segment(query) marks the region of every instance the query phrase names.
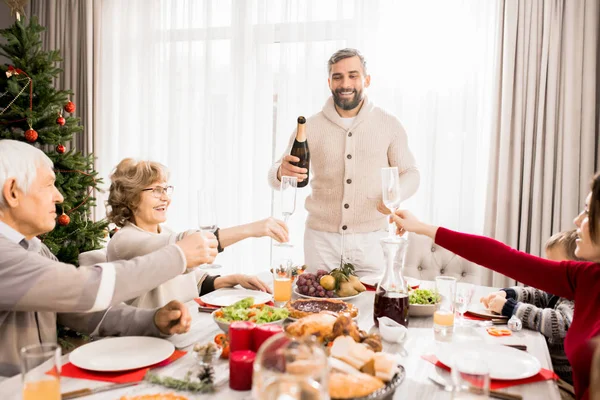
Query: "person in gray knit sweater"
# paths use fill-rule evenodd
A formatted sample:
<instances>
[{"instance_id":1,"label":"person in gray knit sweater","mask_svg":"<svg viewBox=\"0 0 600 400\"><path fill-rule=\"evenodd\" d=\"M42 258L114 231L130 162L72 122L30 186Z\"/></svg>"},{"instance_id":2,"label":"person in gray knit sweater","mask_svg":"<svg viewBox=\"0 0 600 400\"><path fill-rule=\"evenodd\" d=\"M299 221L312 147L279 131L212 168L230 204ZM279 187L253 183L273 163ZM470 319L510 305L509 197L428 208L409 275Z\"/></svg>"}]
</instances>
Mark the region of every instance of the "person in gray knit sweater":
<instances>
[{"instance_id":1,"label":"person in gray knit sweater","mask_svg":"<svg viewBox=\"0 0 600 400\"><path fill-rule=\"evenodd\" d=\"M121 304L126 300L136 297L200 264L212 262L217 254L218 241L204 237L199 233L192 234L148 255L128 261L117 261L77 267L59 262L38 237L55 227L56 205L64 200L56 187L52 161L39 149L26 143L12 140L0 140L0 376L10 377L19 372L19 352L22 347L43 343L55 343L57 322L81 332L96 336L142 335L161 336L187 332L190 328L191 319L187 306L177 301L172 301L160 308L141 309Z\"/></svg>"},{"instance_id":2,"label":"person in gray knit sweater","mask_svg":"<svg viewBox=\"0 0 600 400\"><path fill-rule=\"evenodd\" d=\"M539 331L546 337L554 371L565 381L572 385L572 371L564 351L564 339L573 319L574 309L574 302L532 287L522 287L516 286L495 292L481 299L482 303L490 309L510 318L515 315L521 320L525 328ZM555 234L546 242L545 249L547 259L558 261L567 260L578 260L575 253L577 235L575 230Z\"/></svg>"}]
</instances>

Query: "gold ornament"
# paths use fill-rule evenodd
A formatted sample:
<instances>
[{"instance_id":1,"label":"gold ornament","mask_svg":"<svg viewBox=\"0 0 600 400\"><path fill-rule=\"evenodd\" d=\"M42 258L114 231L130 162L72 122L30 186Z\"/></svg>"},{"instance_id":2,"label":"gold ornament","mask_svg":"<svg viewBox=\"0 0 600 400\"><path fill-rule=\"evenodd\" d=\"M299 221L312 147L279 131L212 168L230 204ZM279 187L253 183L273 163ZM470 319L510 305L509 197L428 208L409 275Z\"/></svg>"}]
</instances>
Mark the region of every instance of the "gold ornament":
<instances>
[{"instance_id":1,"label":"gold ornament","mask_svg":"<svg viewBox=\"0 0 600 400\"><path fill-rule=\"evenodd\" d=\"M25 15L25 7L28 1L29 0L5 0L6 3L11 10L11 13L15 16L16 20L20 21L21 19L21 15Z\"/></svg>"}]
</instances>

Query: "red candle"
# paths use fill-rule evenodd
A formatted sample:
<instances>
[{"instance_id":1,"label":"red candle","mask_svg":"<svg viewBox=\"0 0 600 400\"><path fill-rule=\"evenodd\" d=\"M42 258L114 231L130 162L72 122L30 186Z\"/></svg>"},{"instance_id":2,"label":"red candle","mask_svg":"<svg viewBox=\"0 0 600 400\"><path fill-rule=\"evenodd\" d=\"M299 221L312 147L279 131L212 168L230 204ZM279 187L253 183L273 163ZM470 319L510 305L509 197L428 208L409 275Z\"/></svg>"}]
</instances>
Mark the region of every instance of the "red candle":
<instances>
[{"instance_id":1,"label":"red candle","mask_svg":"<svg viewBox=\"0 0 600 400\"><path fill-rule=\"evenodd\" d=\"M261 346L267 339L276 334L283 332L283 328L279 325L273 324L262 324L264 325L259 325L253 330L252 349L253 351L257 352Z\"/></svg>"},{"instance_id":2,"label":"red candle","mask_svg":"<svg viewBox=\"0 0 600 400\"><path fill-rule=\"evenodd\" d=\"M232 353L236 351L247 350L252 350L252 330L256 327L255 323L247 321L237 321L230 324L229 329L230 350Z\"/></svg>"},{"instance_id":3,"label":"red candle","mask_svg":"<svg viewBox=\"0 0 600 400\"><path fill-rule=\"evenodd\" d=\"M237 351L230 353L229 360L229 370L230 378L229 385L231 389L242 391L250 390L252 387L252 382L253 364L255 359L256 353L246 350L244 351Z\"/></svg>"}]
</instances>

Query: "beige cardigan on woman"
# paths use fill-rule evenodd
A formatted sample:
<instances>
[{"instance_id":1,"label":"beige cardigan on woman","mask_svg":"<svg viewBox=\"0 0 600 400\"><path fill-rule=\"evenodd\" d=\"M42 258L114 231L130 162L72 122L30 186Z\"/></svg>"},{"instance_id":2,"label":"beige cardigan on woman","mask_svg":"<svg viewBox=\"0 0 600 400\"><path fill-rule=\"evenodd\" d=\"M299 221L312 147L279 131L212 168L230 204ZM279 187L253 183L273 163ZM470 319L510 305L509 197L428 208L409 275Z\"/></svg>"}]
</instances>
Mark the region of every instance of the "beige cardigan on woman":
<instances>
[{"instance_id":1,"label":"beige cardigan on woman","mask_svg":"<svg viewBox=\"0 0 600 400\"><path fill-rule=\"evenodd\" d=\"M152 233L143 230L132 223L128 223L111 238L107 248L107 261L128 260L151 253L159 249L174 243L182 239L186 232L176 233L165 226L160 225L160 233ZM152 290L126 303L142 308L151 308L162 307L172 300L186 302L198 297L201 288L208 275L201 270L195 269L174 278L164 283ZM211 287L213 279L209 278Z\"/></svg>"}]
</instances>

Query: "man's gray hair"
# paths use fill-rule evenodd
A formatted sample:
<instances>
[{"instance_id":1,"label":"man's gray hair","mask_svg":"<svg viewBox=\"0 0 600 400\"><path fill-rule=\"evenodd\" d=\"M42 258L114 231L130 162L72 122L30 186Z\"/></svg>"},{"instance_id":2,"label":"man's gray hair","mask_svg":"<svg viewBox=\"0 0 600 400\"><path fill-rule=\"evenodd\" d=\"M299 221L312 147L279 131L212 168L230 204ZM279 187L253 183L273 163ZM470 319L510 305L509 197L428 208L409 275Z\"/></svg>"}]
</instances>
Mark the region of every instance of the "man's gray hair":
<instances>
[{"instance_id":1,"label":"man's gray hair","mask_svg":"<svg viewBox=\"0 0 600 400\"><path fill-rule=\"evenodd\" d=\"M367 63L364 56L356 49L350 48L346 48L337 51L332 55L328 61L328 74L331 74L332 66L338 62L344 59L354 57L358 57L361 63L363 69L363 73L366 77L367 73Z\"/></svg>"},{"instance_id":2,"label":"man's gray hair","mask_svg":"<svg viewBox=\"0 0 600 400\"><path fill-rule=\"evenodd\" d=\"M44 167L53 168L53 164L49 157L39 149L29 144L14 140L4 139L0 141L0 191L4 187L5 182L10 178L15 178L17 186L23 193L27 194L30 186L37 176L37 167ZM7 205L4 198L0 192L0 209L4 209Z\"/></svg>"}]
</instances>

